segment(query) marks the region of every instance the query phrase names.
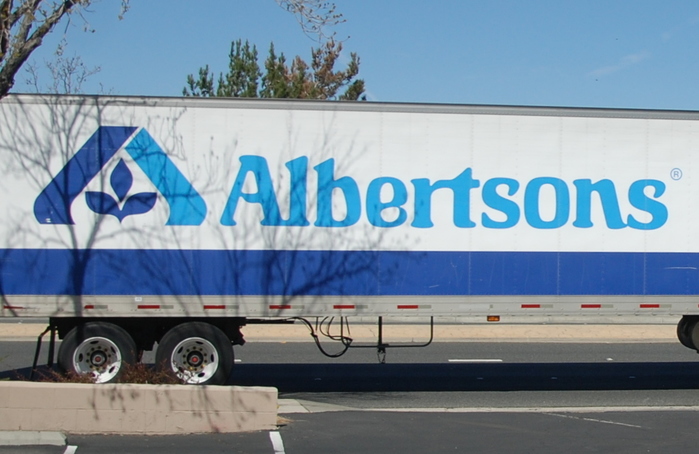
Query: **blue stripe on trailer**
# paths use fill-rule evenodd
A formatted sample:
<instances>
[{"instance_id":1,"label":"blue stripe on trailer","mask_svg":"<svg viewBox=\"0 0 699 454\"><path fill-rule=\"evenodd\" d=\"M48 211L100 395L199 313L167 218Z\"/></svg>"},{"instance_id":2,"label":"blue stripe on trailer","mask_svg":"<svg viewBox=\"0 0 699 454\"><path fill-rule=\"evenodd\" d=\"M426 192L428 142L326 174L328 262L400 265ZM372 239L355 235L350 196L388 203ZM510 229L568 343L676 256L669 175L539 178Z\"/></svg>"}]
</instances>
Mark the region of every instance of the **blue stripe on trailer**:
<instances>
[{"instance_id":1,"label":"blue stripe on trailer","mask_svg":"<svg viewBox=\"0 0 699 454\"><path fill-rule=\"evenodd\" d=\"M0 249L0 290L6 295L346 295L373 296L410 295L699 295L699 254L677 253L503 252L412 252L372 251L146 250L106 250Z\"/></svg>"}]
</instances>

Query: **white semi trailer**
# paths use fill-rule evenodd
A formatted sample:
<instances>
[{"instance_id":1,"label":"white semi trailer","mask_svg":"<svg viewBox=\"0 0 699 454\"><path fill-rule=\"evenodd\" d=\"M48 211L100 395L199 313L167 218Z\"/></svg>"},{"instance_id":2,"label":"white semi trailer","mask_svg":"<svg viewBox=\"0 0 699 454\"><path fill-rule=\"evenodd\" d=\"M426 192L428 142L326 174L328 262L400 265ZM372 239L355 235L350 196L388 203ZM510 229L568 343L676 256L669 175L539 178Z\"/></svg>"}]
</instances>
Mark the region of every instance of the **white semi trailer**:
<instances>
[{"instance_id":1,"label":"white semi trailer","mask_svg":"<svg viewBox=\"0 0 699 454\"><path fill-rule=\"evenodd\" d=\"M691 349L699 344L699 192L699 112L438 105L224 99L11 95L0 101L0 287L3 317L43 317L62 341L57 358L62 369L93 373L98 381L116 380L121 366L158 344L156 358L191 383L223 383L231 372L234 345L244 343L240 328L248 323L333 317L383 317L483 316L483 320L522 315L606 317L621 314L649 314L679 317L678 338ZM339 336L347 348L352 340Z\"/></svg>"}]
</instances>

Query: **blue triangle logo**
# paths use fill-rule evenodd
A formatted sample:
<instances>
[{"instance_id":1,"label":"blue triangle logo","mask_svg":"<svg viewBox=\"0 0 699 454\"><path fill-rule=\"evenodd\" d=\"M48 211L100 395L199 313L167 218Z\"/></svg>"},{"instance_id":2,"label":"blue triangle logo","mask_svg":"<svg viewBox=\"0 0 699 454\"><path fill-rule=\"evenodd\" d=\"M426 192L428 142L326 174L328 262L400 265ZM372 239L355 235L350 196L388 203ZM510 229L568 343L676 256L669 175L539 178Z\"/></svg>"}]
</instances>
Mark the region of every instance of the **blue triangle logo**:
<instances>
[{"instance_id":1,"label":"blue triangle logo","mask_svg":"<svg viewBox=\"0 0 699 454\"><path fill-rule=\"evenodd\" d=\"M34 215L40 224L75 224L71 215L71 205L120 149L124 149L149 179L168 204L170 209L170 214L166 225L200 225L204 221L207 211L204 200L145 129L134 127L102 126L95 132L37 197L34 204ZM86 202L89 208L98 214L113 215L121 221L128 216L146 213L155 206L157 194L153 192L129 194L133 180L131 172L122 160L114 168L109 180L117 199L106 193L93 191L85 191Z\"/></svg>"}]
</instances>

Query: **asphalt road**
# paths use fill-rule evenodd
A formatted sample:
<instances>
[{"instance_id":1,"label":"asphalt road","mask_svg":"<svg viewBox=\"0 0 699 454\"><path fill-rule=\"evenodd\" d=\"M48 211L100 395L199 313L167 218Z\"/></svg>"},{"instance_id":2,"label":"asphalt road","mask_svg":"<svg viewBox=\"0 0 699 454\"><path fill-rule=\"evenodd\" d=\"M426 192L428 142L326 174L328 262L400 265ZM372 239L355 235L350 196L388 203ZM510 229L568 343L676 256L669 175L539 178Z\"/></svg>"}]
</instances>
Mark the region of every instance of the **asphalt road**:
<instances>
[{"instance_id":1,"label":"asphalt road","mask_svg":"<svg viewBox=\"0 0 699 454\"><path fill-rule=\"evenodd\" d=\"M368 349L350 350L344 357L333 359L321 355L312 343L250 343L236 349L236 362L229 384L275 386L283 395L287 393L430 392L519 391L692 390L699 384L699 358L697 353L683 347L678 343L512 343L506 342L484 343L436 343L426 348L389 350L385 364L379 364L375 350ZM29 374L35 345L30 342L0 342L0 378L12 378ZM46 360L44 349L41 359Z\"/></svg>"},{"instance_id":2,"label":"asphalt road","mask_svg":"<svg viewBox=\"0 0 699 454\"><path fill-rule=\"evenodd\" d=\"M695 413L592 413L570 414L554 412L533 414L490 413L482 414L341 412L304 415L280 428L277 434L263 433L228 435L201 435L158 437L69 437L68 442L77 454L174 453L208 454L225 453L272 454L325 453L349 454L364 453L400 454L409 453L524 453L599 452L624 454L651 453L676 453L695 452L699 437L695 429L699 418ZM66 452L64 448L40 448L30 451L23 448L21 453L56 454Z\"/></svg>"},{"instance_id":3,"label":"asphalt road","mask_svg":"<svg viewBox=\"0 0 699 454\"><path fill-rule=\"evenodd\" d=\"M328 359L319 354L312 343L251 343L236 349L237 360L230 383L278 386L281 399L299 403L304 413L283 413L278 433L152 437L68 436L68 445L77 447L76 453L186 452L289 453L422 452L620 452L693 452L699 441L699 363L696 353L676 343L456 343L436 343L424 349L389 349L385 364L379 364L374 349L353 350L341 359ZM32 342L0 342L0 377L27 373L35 349ZM22 447L21 453L67 453L65 447ZM0 448L0 453L17 452L17 448Z\"/></svg>"}]
</instances>

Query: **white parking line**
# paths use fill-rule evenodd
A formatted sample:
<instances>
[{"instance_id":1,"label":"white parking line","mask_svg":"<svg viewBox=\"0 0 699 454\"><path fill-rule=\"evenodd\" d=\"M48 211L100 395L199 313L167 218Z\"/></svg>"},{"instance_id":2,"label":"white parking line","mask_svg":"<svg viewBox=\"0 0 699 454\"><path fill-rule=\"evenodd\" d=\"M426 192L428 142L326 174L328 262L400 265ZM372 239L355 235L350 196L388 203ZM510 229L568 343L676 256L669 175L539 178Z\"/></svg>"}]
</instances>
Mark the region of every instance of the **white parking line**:
<instances>
[{"instance_id":1,"label":"white parking line","mask_svg":"<svg viewBox=\"0 0 699 454\"><path fill-rule=\"evenodd\" d=\"M393 407L385 408L370 408L362 409L362 411L373 412L419 413L542 413L546 414L559 413L588 413L637 412L699 412L699 406L683 406L661 406L655 407L651 406L603 407L469 407L455 408L445 407L413 408L397 408Z\"/></svg>"},{"instance_id":2,"label":"white parking line","mask_svg":"<svg viewBox=\"0 0 699 454\"><path fill-rule=\"evenodd\" d=\"M276 431L269 432L270 439L272 443L274 451L274 454L285 454L283 442L280 433Z\"/></svg>"},{"instance_id":3,"label":"white parking line","mask_svg":"<svg viewBox=\"0 0 699 454\"><path fill-rule=\"evenodd\" d=\"M501 359L448 359L448 362L453 363L488 363L503 362L503 360Z\"/></svg>"},{"instance_id":4,"label":"white parking line","mask_svg":"<svg viewBox=\"0 0 699 454\"><path fill-rule=\"evenodd\" d=\"M641 429L644 427L641 426L613 421L600 419L581 417L552 413L542 413L552 416L564 418L574 419L586 421L606 424L617 425L626 427L637 428Z\"/></svg>"},{"instance_id":5,"label":"white parking line","mask_svg":"<svg viewBox=\"0 0 699 454\"><path fill-rule=\"evenodd\" d=\"M75 454L77 450L78 447L73 445L69 445L68 447L67 445L65 452L64 450L64 454Z\"/></svg>"}]
</instances>

